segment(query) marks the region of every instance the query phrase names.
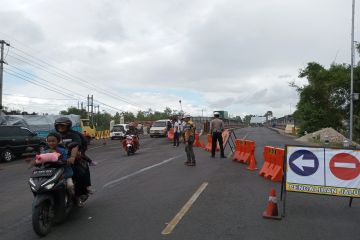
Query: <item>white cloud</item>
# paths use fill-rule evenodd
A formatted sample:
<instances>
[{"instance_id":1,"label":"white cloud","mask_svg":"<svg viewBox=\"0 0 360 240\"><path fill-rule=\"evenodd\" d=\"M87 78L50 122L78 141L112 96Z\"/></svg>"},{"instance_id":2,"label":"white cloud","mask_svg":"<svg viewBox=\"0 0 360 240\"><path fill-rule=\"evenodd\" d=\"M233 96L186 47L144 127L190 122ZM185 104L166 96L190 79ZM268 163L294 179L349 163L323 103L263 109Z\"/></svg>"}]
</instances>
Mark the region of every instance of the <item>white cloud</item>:
<instances>
[{"instance_id":1,"label":"white cloud","mask_svg":"<svg viewBox=\"0 0 360 240\"><path fill-rule=\"evenodd\" d=\"M0 13L0 22L8 22L0 30L0 39L10 40L13 45L30 53L99 87L94 89L76 80L67 81L29 66L23 69L79 93L78 98L83 101L87 94L92 94L98 99L120 109L135 111L139 109L121 101L112 94L102 94L100 88L113 92L139 105L144 109L151 108L161 110L167 106L178 109L179 105L178 100L182 98L184 107L192 114L200 114L204 108L207 115L213 109L223 108L235 115L247 113L262 114L271 109L276 117L287 114L294 109L298 98L297 93L287 85L292 80L304 85L305 80L297 78L299 69L305 66L307 62L316 61L328 66L336 58L337 62L348 62L349 55L351 4L340 0L324 1L297 0L293 1L270 0L266 1L223 0L201 1L160 0L148 1L144 0L128 1L93 0L11 1L3 1ZM26 83L16 85L9 79L5 81L4 90L26 95L30 92L38 92L39 88ZM40 94L45 97L65 97L42 89ZM26 64L8 56L9 63L23 68ZM57 105L52 110L45 106L37 105L36 109L40 111L57 111ZM6 102L15 101L5 94ZM63 102L64 107L70 102Z\"/></svg>"}]
</instances>

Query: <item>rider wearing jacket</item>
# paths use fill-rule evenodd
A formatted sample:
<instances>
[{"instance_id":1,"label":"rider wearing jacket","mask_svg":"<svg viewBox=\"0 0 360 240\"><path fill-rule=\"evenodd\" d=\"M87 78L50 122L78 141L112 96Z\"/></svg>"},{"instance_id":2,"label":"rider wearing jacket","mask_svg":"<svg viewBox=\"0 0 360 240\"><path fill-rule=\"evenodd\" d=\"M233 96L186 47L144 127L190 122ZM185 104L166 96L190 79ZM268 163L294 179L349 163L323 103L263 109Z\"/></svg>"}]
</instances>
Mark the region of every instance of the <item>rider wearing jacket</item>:
<instances>
[{"instance_id":1,"label":"rider wearing jacket","mask_svg":"<svg viewBox=\"0 0 360 240\"><path fill-rule=\"evenodd\" d=\"M86 162L83 161L78 157L81 156L82 144L81 138L77 132L71 130L72 124L71 120L66 117L61 117L57 119L56 118L54 126L56 131L61 134L62 140L62 144L68 149L69 161L72 164L74 172L73 178L75 183L75 192L77 196L85 195L88 194L88 188L90 184L90 175L89 168Z\"/></svg>"},{"instance_id":2,"label":"rider wearing jacket","mask_svg":"<svg viewBox=\"0 0 360 240\"><path fill-rule=\"evenodd\" d=\"M134 145L136 149L138 149L140 144L139 142L138 131L133 124L129 124L129 129L126 131L125 135L129 135L134 136Z\"/></svg>"}]
</instances>

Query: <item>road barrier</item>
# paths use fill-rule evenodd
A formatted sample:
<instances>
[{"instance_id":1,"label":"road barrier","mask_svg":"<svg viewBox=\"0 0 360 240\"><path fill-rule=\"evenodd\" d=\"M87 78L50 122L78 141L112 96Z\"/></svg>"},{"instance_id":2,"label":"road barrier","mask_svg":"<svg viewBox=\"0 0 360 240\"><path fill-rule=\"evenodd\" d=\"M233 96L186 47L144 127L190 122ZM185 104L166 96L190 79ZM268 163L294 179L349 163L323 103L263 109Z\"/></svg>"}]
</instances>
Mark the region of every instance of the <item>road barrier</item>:
<instances>
[{"instance_id":1,"label":"road barrier","mask_svg":"<svg viewBox=\"0 0 360 240\"><path fill-rule=\"evenodd\" d=\"M227 129L227 133L228 135L226 141L224 141L224 151L228 145L229 146L232 153L234 153L236 150L236 146L235 142L237 138L235 134L234 129Z\"/></svg>"},{"instance_id":2,"label":"road barrier","mask_svg":"<svg viewBox=\"0 0 360 240\"><path fill-rule=\"evenodd\" d=\"M106 130L104 131L97 131L95 134L95 136L96 140L110 138L110 130Z\"/></svg>"},{"instance_id":3,"label":"road barrier","mask_svg":"<svg viewBox=\"0 0 360 240\"><path fill-rule=\"evenodd\" d=\"M244 140L238 139L236 139L235 142L235 151L233 156L233 160L236 161L241 161L239 160L243 159L244 152L244 148L245 144L244 145Z\"/></svg>"},{"instance_id":4,"label":"road barrier","mask_svg":"<svg viewBox=\"0 0 360 240\"><path fill-rule=\"evenodd\" d=\"M257 169L256 165L255 150L255 142L250 140L246 140L236 139L235 142L235 152L233 156L233 160L236 161L247 164L249 165L248 170L255 170Z\"/></svg>"},{"instance_id":5,"label":"road barrier","mask_svg":"<svg viewBox=\"0 0 360 240\"><path fill-rule=\"evenodd\" d=\"M195 133L195 140L193 146L196 147L204 147L205 144L204 144L200 142L200 138L199 133Z\"/></svg>"},{"instance_id":6,"label":"road barrier","mask_svg":"<svg viewBox=\"0 0 360 240\"><path fill-rule=\"evenodd\" d=\"M264 158L264 163L259 173L259 175L271 180L272 181L276 182L280 182L282 181L283 173L283 168L284 156L285 152L284 149L269 146L265 146L263 154Z\"/></svg>"},{"instance_id":7,"label":"road barrier","mask_svg":"<svg viewBox=\"0 0 360 240\"><path fill-rule=\"evenodd\" d=\"M240 149L241 152L240 153L239 159L237 161L241 162L242 163L249 164L250 162L251 157L254 157L255 147L255 142L250 140L242 140L242 146Z\"/></svg>"},{"instance_id":8,"label":"road barrier","mask_svg":"<svg viewBox=\"0 0 360 240\"><path fill-rule=\"evenodd\" d=\"M174 128L170 128L168 132L168 138L171 142L174 138Z\"/></svg>"},{"instance_id":9,"label":"road barrier","mask_svg":"<svg viewBox=\"0 0 360 240\"><path fill-rule=\"evenodd\" d=\"M211 152L212 146L212 136L211 134L207 134L207 143L204 148L205 151Z\"/></svg>"}]
</instances>

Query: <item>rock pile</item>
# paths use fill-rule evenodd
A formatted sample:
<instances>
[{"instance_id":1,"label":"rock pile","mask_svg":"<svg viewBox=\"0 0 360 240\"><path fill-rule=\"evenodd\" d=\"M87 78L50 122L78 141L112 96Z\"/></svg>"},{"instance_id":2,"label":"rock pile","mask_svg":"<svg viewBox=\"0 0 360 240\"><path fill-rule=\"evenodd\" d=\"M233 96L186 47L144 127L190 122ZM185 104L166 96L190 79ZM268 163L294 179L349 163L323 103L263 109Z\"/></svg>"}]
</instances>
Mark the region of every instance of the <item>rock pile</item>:
<instances>
[{"instance_id":1,"label":"rock pile","mask_svg":"<svg viewBox=\"0 0 360 240\"><path fill-rule=\"evenodd\" d=\"M325 128L315 132L307 134L297 139L297 141L304 142L315 142L313 141L327 142L327 141L331 143L343 143L347 138L332 128Z\"/></svg>"}]
</instances>

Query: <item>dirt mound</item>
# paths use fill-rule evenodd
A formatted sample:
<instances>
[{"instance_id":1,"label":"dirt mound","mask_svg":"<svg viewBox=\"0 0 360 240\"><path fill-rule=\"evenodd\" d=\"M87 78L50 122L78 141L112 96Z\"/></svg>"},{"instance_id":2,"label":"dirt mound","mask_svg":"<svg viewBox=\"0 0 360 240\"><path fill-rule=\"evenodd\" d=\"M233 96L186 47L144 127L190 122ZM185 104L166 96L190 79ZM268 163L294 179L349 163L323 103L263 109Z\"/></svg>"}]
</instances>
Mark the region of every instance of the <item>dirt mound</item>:
<instances>
[{"instance_id":1,"label":"dirt mound","mask_svg":"<svg viewBox=\"0 0 360 240\"><path fill-rule=\"evenodd\" d=\"M328 141L331 143L343 143L347 138L332 128L325 128L323 129L322 129L313 133L310 133L297 139L297 141L304 142L312 142L317 141L324 142Z\"/></svg>"}]
</instances>

